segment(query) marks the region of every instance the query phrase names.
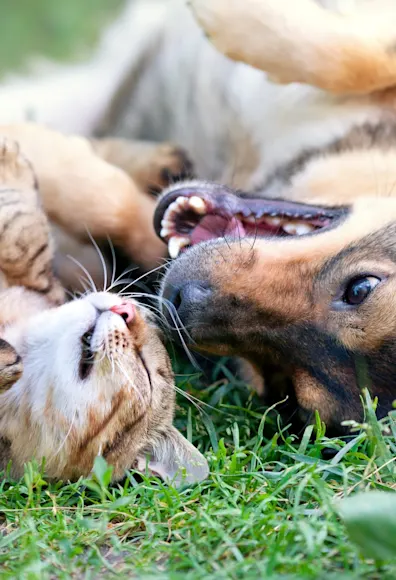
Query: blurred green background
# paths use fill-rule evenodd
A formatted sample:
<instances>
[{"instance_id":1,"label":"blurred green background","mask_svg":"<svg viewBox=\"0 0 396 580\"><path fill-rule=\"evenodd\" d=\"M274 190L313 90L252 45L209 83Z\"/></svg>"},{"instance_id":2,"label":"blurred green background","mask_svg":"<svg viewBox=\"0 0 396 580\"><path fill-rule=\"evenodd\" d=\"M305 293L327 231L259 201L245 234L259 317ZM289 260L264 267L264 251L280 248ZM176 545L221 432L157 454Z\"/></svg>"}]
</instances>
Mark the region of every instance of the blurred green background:
<instances>
[{"instance_id":1,"label":"blurred green background","mask_svg":"<svg viewBox=\"0 0 396 580\"><path fill-rule=\"evenodd\" d=\"M0 75L10 71L25 71L27 58L41 55L59 61L84 58L90 53L90 49L95 45L105 24L115 18L124 4L124 0L0 0Z\"/></svg>"}]
</instances>

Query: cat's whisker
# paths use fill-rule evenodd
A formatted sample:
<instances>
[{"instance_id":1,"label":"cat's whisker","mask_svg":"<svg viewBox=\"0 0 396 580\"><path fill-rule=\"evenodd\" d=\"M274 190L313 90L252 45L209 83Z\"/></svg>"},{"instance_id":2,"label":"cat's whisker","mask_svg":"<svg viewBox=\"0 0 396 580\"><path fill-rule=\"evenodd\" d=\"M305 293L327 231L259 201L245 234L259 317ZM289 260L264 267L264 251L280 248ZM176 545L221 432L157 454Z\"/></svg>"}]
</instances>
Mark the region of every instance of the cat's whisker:
<instances>
[{"instance_id":1,"label":"cat's whisker","mask_svg":"<svg viewBox=\"0 0 396 580\"><path fill-rule=\"evenodd\" d=\"M147 276L159 271L164 268L168 264L162 264L143 274L137 278L131 281L124 289L125 290L126 290L132 286L137 284ZM109 288L109 290L113 289L116 285L121 285L123 282L118 281L116 284Z\"/></svg>"},{"instance_id":2,"label":"cat's whisker","mask_svg":"<svg viewBox=\"0 0 396 580\"><path fill-rule=\"evenodd\" d=\"M175 385L174 387L176 392L177 393L182 396L188 400L188 402L194 406L200 414L207 414L205 410L201 408L201 402L197 400L199 399L194 398L189 394L184 391Z\"/></svg>"},{"instance_id":3,"label":"cat's whisker","mask_svg":"<svg viewBox=\"0 0 396 580\"><path fill-rule=\"evenodd\" d=\"M86 362L88 364L100 364L107 356L107 355L105 351L100 352L101 356L97 358L96 355L101 351L96 351L91 354L93 355L83 361ZM85 352L88 352L88 349L86 349Z\"/></svg>"},{"instance_id":4,"label":"cat's whisker","mask_svg":"<svg viewBox=\"0 0 396 580\"><path fill-rule=\"evenodd\" d=\"M183 330L191 342L194 342L192 338L185 327L182 323L178 314L173 305L166 299L158 295L138 292L134 292L126 293L122 291L119 294L120 296L132 298L144 298L156 300L165 306L169 310L170 306L173 310L173 314L176 319L179 323L178 326L172 327L166 319L165 320L166 325L172 330Z\"/></svg>"},{"instance_id":5,"label":"cat's whisker","mask_svg":"<svg viewBox=\"0 0 396 580\"><path fill-rule=\"evenodd\" d=\"M138 267L136 266L132 266L130 267L125 269L118 277L113 280L112 281L111 285L105 290L109 292L114 289L114 287L119 285L124 282L122 282L122 277L138 269ZM128 279L127 279L128 282L132 280Z\"/></svg>"},{"instance_id":6,"label":"cat's whisker","mask_svg":"<svg viewBox=\"0 0 396 580\"><path fill-rule=\"evenodd\" d=\"M104 281L103 286L103 291L105 291L107 287L108 275L107 267L105 259L102 252L97 243L87 228L87 233L91 241L92 245L93 245L97 252L102 265Z\"/></svg>"},{"instance_id":7,"label":"cat's whisker","mask_svg":"<svg viewBox=\"0 0 396 580\"><path fill-rule=\"evenodd\" d=\"M114 359L111 353L111 350L109 346L108 334L106 334L104 341L104 350L105 354L110 362L112 370L112 375L116 374L115 373Z\"/></svg>"},{"instance_id":8,"label":"cat's whisker","mask_svg":"<svg viewBox=\"0 0 396 580\"><path fill-rule=\"evenodd\" d=\"M48 463L52 463L50 462L58 456L61 451L70 435L77 415L77 409L75 409L69 428L61 444L57 450L48 458Z\"/></svg>"},{"instance_id":9,"label":"cat's whisker","mask_svg":"<svg viewBox=\"0 0 396 580\"><path fill-rule=\"evenodd\" d=\"M114 282L116 274L116 256L113 243L112 242L109 236L107 236L107 239L111 253L112 259L112 268L111 283L110 287Z\"/></svg>"},{"instance_id":10,"label":"cat's whisker","mask_svg":"<svg viewBox=\"0 0 396 580\"><path fill-rule=\"evenodd\" d=\"M84 292L79 291L80 297L84 297L86 295L90 292L89 284L89 280L85 277L81 276L79 277L79 281L81 285L83 288Z\"/></svg>"},{"instance_id":11,"label":"cat's whisker","mask_svg":"<svg viewBox=\"0 0 396 580\"><path fill-rule=\"evenodd\" d=\"M67 296L69 296L71 300L73 300L77 298L79 298L79 293L75 291L73 292L70 290L65 288L64 290Z\"/></svg>"},{"instance_id":12,"label":"cat's whisker","mask_svg":"<svg viewBox=\"0 0 396 580\"><path fill-rule=\"evenodd\" d=\"M121 292L120 295L124 297L136 298L143 297L160 301L167 309L175 326L171 326L165 318L165 324L169 329L177 332L183 347L192 365L198 370L201 370L195 358L188 347L186 342L182 333L184 332L188 339L192 342L194 342L186 328L182 323L174 306L167 300L162 297L154 295L134 292L128 293Z\"/></svg>"},{"instance_id":13,"label":"cat's whisker","mask_svg":"<svg viewBox=\"0 0 396 580\"><path fill-rule=\"evenodd\" d=\"M92 277L89 272L77 259L70 255L67 255L67 258L71 260L74 263L83 271L87 278L87 280L90 284L91 286L92 292L97 292L96 286Z\"/></svg>"},{"instance_id":14,"label":"cat's whisker","mask_svg":"<svg viewBox=\"0 0 396 580\"><path fill-rule=\"evenodd\" d=\"M143 310L148 310L148 316L151 314L156 320L166 325L167 321L165 316L162 311L154 306L149 304L145 304L144 307L140 306Z\"/></svg>"},{"instance_id":15,"label":"cat's whisker","mask_svg":"<svg viewBox=\"0 0 396 580\"><path fill-rule=\"evenodd\" d=\"M125 369L121 364L120 360L118 358L115 362L119 369L127 380L129 385L133 390L137 396L142 406L144 403L141 394L131 379L129 375Z\"/></svg>"}]
</instances>

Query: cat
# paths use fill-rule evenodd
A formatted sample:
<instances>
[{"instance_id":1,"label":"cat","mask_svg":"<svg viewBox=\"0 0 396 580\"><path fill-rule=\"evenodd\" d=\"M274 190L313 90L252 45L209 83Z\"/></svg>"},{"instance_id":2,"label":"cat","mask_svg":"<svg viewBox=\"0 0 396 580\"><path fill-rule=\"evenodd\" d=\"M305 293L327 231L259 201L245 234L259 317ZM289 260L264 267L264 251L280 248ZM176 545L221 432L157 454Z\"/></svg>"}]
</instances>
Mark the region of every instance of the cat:
<instances>
[{"instance_id":1,"label":"cat","mask_svg":"<svg viewBox=\"0 0 396 580\"><path fill-rule=\"evenodd\" d=\"M96 455L102 455L113 468L113 481L120 480L130 468L155 474L163 479L177 484L199 481L208 476L208 465L202 454L176 430L173 424L175 405L174 375L161 333L154 322L151 313L130 297L108 292L89 292L66 303L63 289L53 272L53 244L51 240L48 220L42 208L37 180L32 167L17 143L4 138L0 145L0 267L3 277L0 295L0 468L4 470L10 464L11 475L18 478L23 474L24 464L30 460L45 461L45 472L49 478L71 480L90 475Z\"/></svg>"}]
</instances>

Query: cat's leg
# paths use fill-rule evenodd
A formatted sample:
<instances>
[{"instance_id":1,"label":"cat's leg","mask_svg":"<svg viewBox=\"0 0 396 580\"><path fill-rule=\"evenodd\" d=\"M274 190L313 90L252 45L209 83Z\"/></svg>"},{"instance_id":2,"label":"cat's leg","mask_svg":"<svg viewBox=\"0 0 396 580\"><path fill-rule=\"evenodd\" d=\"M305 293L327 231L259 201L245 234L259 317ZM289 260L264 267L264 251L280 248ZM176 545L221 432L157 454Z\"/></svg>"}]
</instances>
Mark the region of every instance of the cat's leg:
<instances>
[{"instance_id":1,"label":"cat's leg","mask_svg":"<svg viewBox=\"0 0 396 580\"><path fill-rule=\"evenodd\" d=\"M335 93L368 93L396 85L396 34L394 24L396 17L396 2L392 0L373 0L369 2L357 2L355 10L351 12L351 3L346 2L344 12L332 12L313 0L189 0L196 18L215 46L223 53L234 60L241 61L266 72L275 80L282 83L301 82ZM337 7L343 7L343 3L337 3Z\"/></svg>"},{"instance_id":2,"label":"cat's leg","mask_svg":"<svg viewBox=\"0 0 396 580\"><path fill-rule=\"evenodd\" d=\"M174 182L193 177L193 166L186 154L183 150L169 143L158 143L146 141L135 141L118 138L103 138L90 141L96 153L106 161L118 167L126 172L142 190L151 193L158 193L163 189Z\"/></svg>"},{"instance_id":3,"label":"cat's leg","mask_svg":"<svg viewBox=\"0 0 396 580\"><path fill-rule=\"evenodd\" d=\"M154 198L138 187L126 172L105 161L95 153L90 141L84 138L73 136L67 136L35 124L19 124L21 125L0 126L0 133L18 141L22 150L32 163L39 181L41 198L46 212L51 220L71 235L88 242L90 233L94 238L104 240L108 237L128 254L133 261L147 269L151 269L161 263L161 259L167 255L165 244L156 236L153 225L153 218L156 202Z\"/></svg>"},{"instance_id":4,"label":"cat's leg","mask_svg":"<svg viewBox=\"0 0 396 580\"><path fill-rule=\"evenodd\" d=\"M63 289L53 273L52 265L53 251L49 231L48 221L42 209L36 178L31 165L21 152L19 146L15 141L6 138L0 140L0 269L5 279L5 286L23 286L39 293L55 304L62 303L64 299Z\"/></svg>"}]
</instances>

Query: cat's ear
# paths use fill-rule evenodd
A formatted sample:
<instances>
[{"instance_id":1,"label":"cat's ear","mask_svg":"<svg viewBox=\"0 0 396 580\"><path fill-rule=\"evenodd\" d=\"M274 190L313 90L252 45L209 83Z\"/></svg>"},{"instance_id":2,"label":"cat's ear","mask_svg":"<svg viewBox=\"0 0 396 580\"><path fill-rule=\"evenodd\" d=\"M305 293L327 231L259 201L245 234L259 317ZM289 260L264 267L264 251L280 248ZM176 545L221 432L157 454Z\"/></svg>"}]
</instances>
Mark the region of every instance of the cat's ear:
<instances>
[{"instance_id":1,"label":"cat's ear","mask_svg":"<svg viewBox=\"0 0 396 580\"><path fill-rule=\"evenodd\" d=\"M167 432L162 434L155 442L152 446L151 450L144 455L140 455L137 459L137 469L142 472L148 471L150 473L157 475L165 481L178 486L184 483L194 483L199 482L207 478L209 471L208 465L205 458L175 427L171 426Z\"/></svg>"},{"instance_id":2,"label":"cat's ear","mask_svg":"<svg viewBox=\"0 0 396 580\"><path fill-rule=\"evenodd\" d=\"M0 393L5 391L12 387L13 384L21 377L23 370L23 366L21 358L17 352L9 343L2 339L0 339Z\"/></svg>"}]
</instances>

